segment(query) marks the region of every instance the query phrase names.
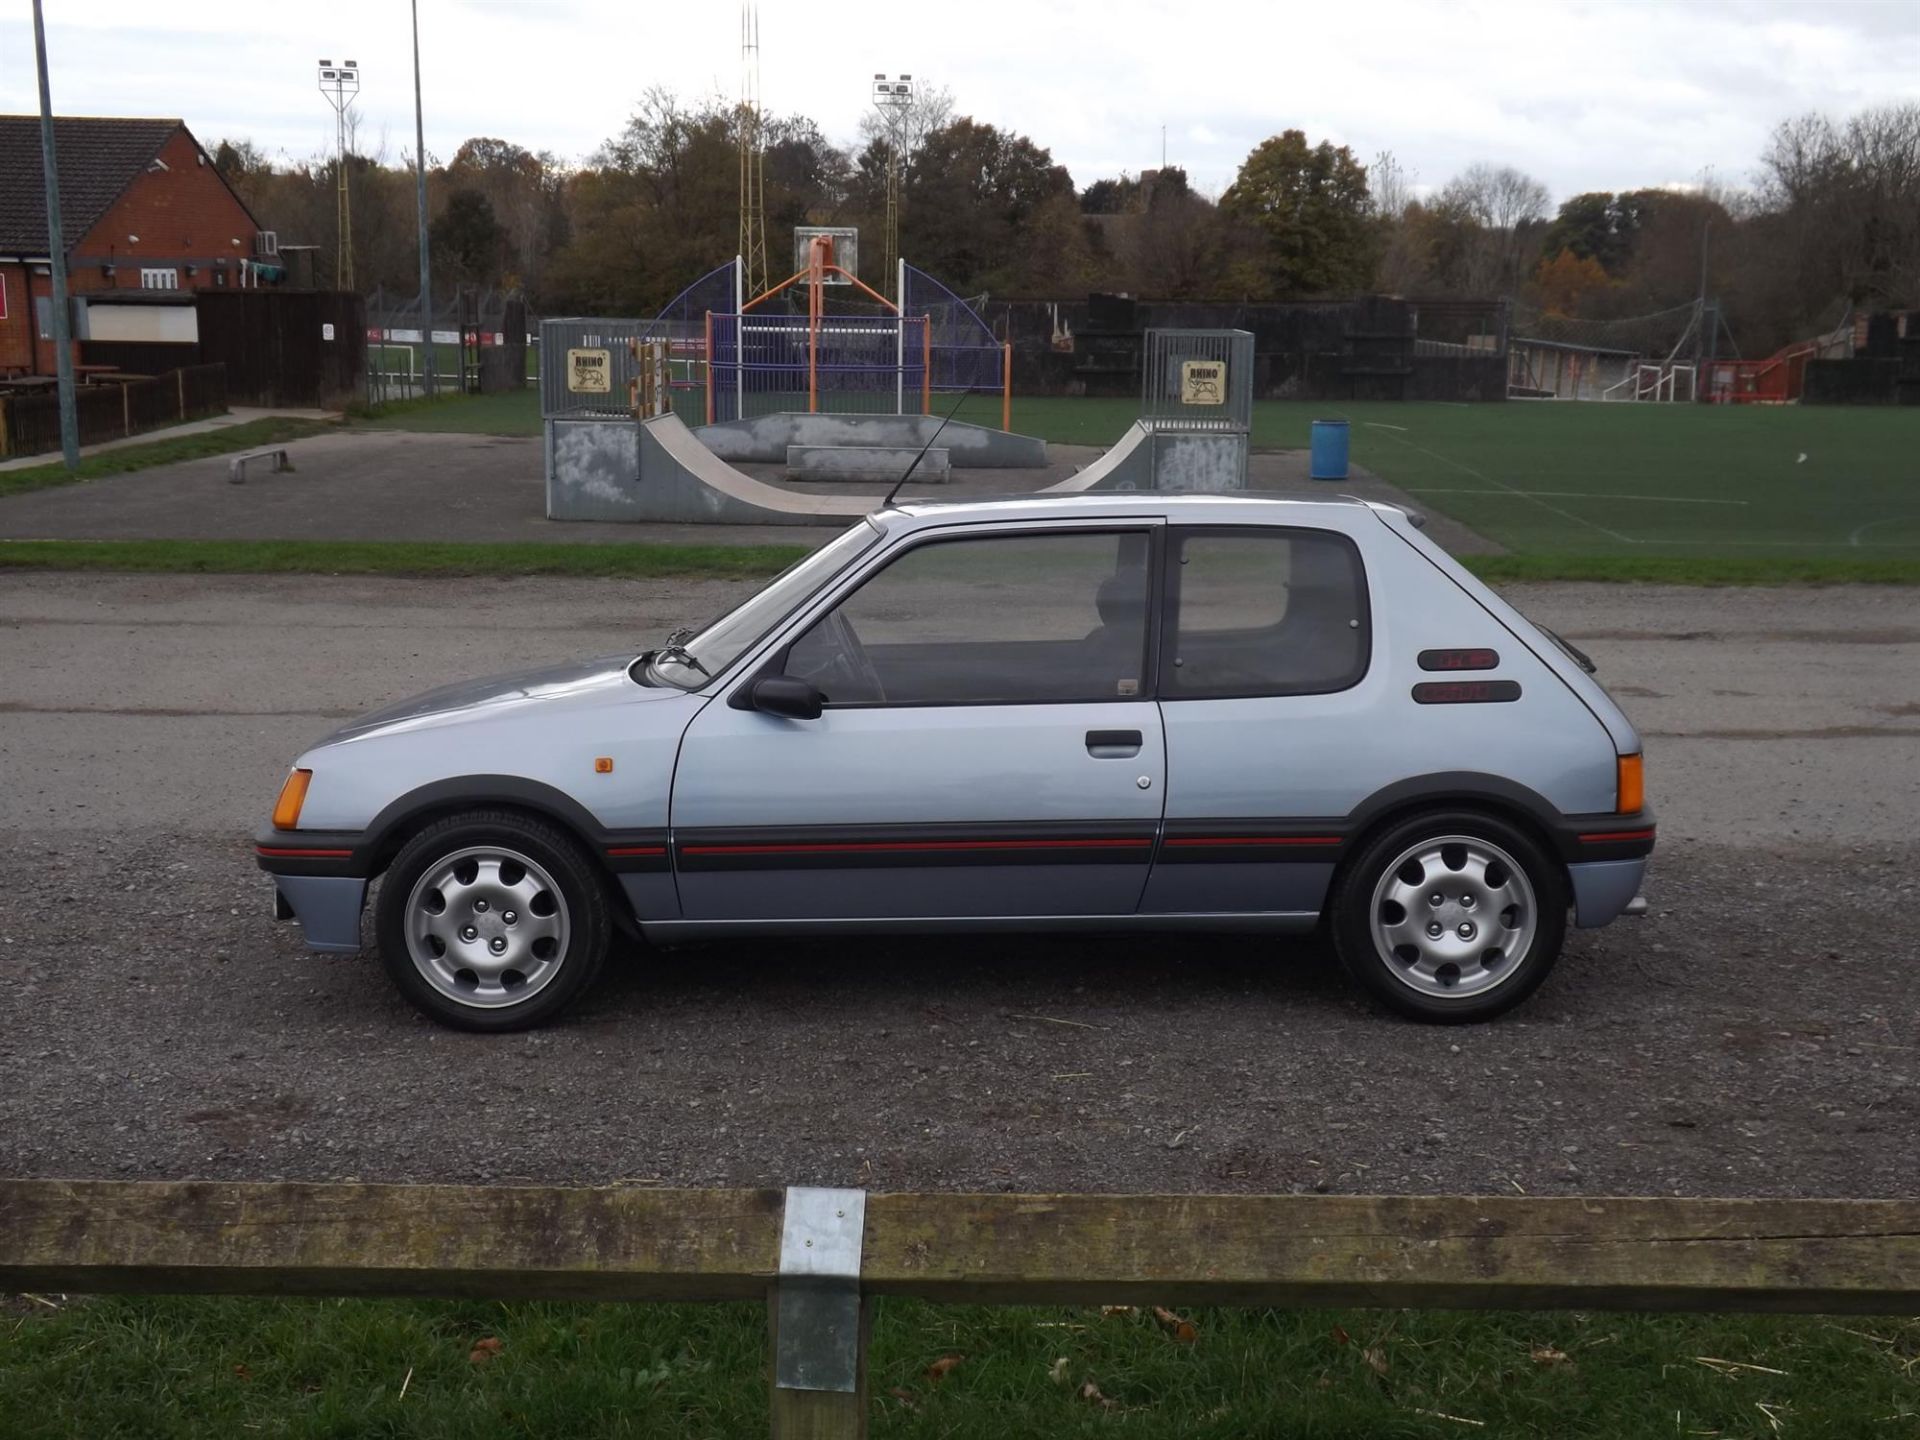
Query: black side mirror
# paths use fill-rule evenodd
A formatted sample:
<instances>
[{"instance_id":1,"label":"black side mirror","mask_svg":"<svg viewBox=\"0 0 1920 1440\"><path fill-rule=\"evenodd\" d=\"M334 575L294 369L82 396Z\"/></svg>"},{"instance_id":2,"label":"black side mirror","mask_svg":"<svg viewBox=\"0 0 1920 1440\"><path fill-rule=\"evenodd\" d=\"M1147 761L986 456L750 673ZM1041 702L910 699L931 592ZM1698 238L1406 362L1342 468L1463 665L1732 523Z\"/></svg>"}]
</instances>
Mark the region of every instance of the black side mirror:
<instances>
[{"instance_id":1,"label":"black side mirror","mask_svg":"<svg viewBox=\"0 0 1920 1440\"><path fill-rule=\"evenodd\" d=\"M768 676L755 681L750 688L752 707L761 712L793 719L816 719L821 715L825 696L807 681L786 676Z\"/></svg>"}]
</instances>

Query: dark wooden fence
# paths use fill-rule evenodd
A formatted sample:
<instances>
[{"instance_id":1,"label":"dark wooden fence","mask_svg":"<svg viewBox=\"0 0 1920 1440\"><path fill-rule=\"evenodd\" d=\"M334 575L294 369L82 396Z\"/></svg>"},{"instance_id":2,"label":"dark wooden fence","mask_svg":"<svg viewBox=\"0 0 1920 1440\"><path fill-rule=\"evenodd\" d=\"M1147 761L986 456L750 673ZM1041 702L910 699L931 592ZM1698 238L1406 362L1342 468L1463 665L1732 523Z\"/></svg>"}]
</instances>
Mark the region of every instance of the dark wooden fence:
<instances>
[{"instance_id":1,"label":"dark wooden fence","mask_svg":"<svg viewBox=\"0 0 1920 1440\"><path fill-rule=\"evenodd\" d=\"M150 378L78 386L75 394L79 441L83 445L130 436L178 423L224 413L228 407L226 370L220 365L192 365ZM58 451L61 445L58 397L52 390L40 393L0 396L0 458Z\"/></svg>"},{"instance_id":2,"label":"dark wooden fence","mask_svg":"<svg viewBox=\"0 0 1920 1440\"><path fill-rule=\"evenodd\" d=\"M366 303L362 296L336 291L269 290L203 290L196 297L200 358L226 367L231 403L256 406L332 408L358 397L363 387L366 359Z\"/></svg>"},{"instance_id":3,"label":"dark wooden fence","mask_svg":"<svg viewBox=\"0 0 1920 1440\"><path fill-rule=\"evenodd\" d=\"M1013 386L1016 394L1139 396L1145 331L1153 328L1246 330L1254 335L1253 391L1256 399L1505 401L1507 313L1502 301L1424 300L1368 295L1344 300L1257 303L1137 300L1126 296L1094 295L1083 301L1016 301L992 303L986 317L1013 345ZM1462 356L1421 353L1420 340L1441 341L1465 350L1469 342L1486 345L1484 353Z\"/></svg>"},{"instance_id":4,"label":"dark wooden fence","mask_svg":"<svg viewBox=\"0 0 1920 1440\"><path fill-rule=\"evenodd\" d=\"M768 1301L775 1356L772 1410L775 1437L854 1437L866 1433L864 1341L873 1297L906 1295L946 1303L1118 1304L1909 1313L1920 1303L1920 1201L1614 1198L873 1194L851 1191L713 1191L0 1180L0 1290L633 1301ZM794 1382L795 1368L841 1385ZM839 1263L808 1264L826 1251Z\"/></svg>"}]
</instances>

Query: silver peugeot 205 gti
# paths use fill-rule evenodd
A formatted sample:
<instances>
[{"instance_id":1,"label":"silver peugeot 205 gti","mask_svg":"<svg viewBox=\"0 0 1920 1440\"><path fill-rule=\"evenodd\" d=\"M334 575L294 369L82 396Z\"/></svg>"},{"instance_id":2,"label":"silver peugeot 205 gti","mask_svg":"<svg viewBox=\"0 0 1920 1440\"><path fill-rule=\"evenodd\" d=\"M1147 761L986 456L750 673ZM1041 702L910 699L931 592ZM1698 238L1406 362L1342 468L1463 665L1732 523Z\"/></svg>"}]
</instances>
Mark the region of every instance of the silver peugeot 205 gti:
<instances>
[{"instance_id":1,"label":"silver peugeot 205 gti","mask_svg":"<svg viewBox=\"0 0 1920 1440\"><path fill-rule=\"evenodd\" d=\"M1637 733L1574 649L1533 625L1422 535L1412 515L1384 504L1247 497L1108 494L882 508L704 627L677 631L652 650L443 688L348 724L298 758L255 849L282 918L297 918L313 950L358 951L368 884L379 878L372 933L400 992L436 1021L499 1031L545 1022L590 987L617 932L651 941L868 931L1206 930L1272 936L1325 928L1350 974L1390 1008L1425 1021L1478 1021L1506 1011L1542 984L1572 923L1587 928L1645 909L1639 893L1654 838Z\"/></svg>"}]
</instances>

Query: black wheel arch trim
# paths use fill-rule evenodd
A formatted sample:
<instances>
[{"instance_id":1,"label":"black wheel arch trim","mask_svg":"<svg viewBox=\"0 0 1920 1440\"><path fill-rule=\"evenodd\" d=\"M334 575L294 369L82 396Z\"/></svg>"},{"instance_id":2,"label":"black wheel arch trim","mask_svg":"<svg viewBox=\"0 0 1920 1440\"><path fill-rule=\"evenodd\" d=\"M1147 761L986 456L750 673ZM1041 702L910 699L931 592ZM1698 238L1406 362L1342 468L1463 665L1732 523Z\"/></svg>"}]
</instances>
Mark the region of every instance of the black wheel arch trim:
<instances>
[{"instance_id":1,"label":"black wheel arch trim","mask_svg":"<svg viewBox=\"0 0 1920 1440\"><path fill-rule=\"evenodd\" d=\"M369 878L381 871L399 846L398 837L435 814L493 806L531 811L561 826L586 846L603 867L616 873L668 870L666 826L610 829L602 825L580 802L551 785L518 776L487 774L444 778L415 788L383 807L363 831L280 831L267 824L256 835L256 858L261 868L275 874L334 875ZM346 856L323 853L343 849L352 852Z\"/></svg>"},{"instance_id":2,"label":"black wheel arch trim","mask_svg":"<svg viewBox=\"0 0 1920 1440\"><path fill-rule=\"evenodd\" d=\"M1651 809L1631 814L1563 814L1538 792L1511 779L1482 772L1436 772L1403 779L1374 792L1351 812L1345 822L1347 836L1354 839L1394 814L1419 808L1449 805L1486 805L1518 815L1531 823L1562 862L1641 858L1652 851L1655 819Z\"/></svg>"}]
</instances>

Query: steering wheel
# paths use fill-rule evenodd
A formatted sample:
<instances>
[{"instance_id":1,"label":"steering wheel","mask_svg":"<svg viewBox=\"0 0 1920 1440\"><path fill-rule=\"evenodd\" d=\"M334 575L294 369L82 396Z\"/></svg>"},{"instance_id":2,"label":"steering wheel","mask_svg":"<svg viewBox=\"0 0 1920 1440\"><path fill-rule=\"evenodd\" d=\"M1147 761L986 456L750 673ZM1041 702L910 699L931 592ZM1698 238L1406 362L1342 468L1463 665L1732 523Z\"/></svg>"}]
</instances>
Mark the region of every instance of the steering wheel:
<instances>
[{"instance_id":1,"label":"steering wheel","mask_svg":"<svg viewBox=\"0 0 1920 1440\"><path fill-rule=\"evenodd\" d=\"M806 651L824 652L820 662L803 673L789 671L813 683L831 697L851 695L860 699L885 700L885 693L879 677L843 610L835 609L795 649L790 665Z\"/></svg>"}]
</instances>

